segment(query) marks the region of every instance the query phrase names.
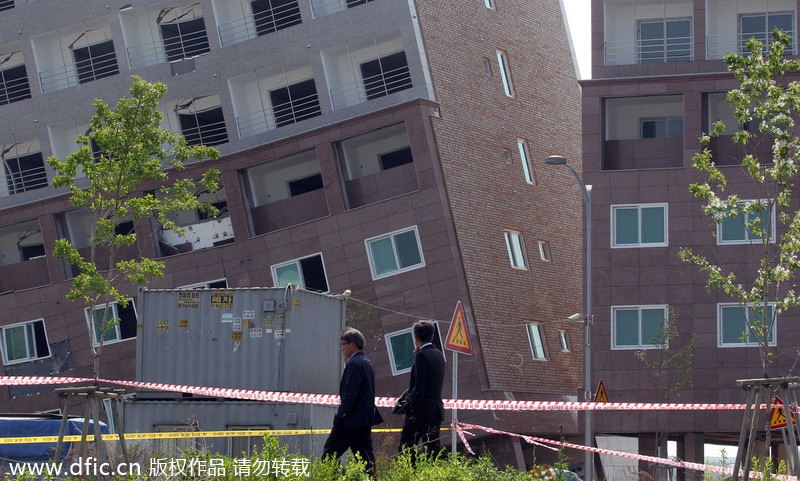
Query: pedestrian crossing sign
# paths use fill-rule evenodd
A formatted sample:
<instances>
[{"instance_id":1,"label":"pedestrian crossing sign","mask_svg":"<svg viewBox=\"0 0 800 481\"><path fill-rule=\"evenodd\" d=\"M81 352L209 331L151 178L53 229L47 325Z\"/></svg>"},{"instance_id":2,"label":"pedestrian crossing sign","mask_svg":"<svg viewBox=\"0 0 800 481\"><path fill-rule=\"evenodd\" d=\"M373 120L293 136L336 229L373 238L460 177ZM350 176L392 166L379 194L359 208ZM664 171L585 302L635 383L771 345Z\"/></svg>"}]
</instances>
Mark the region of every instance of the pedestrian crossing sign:
<instances>
[{"instance_id":1,"label":"pedestrian crossing sign","mask_svg":"<svg viewBox=\"0 0 800 481\"><path fill-rule=\"evenodd\" d=\"M445 348L449 350L458 352L469 355L473 355L473 350L466 323L464 311L461 301L458 301L453 316L446 338Z\"/></svg>"},{"instance_id":2,"label":"pedestrian crossing sign","mask_svg":"<svg viewBox=\"0 0 800 481\"><path fill-rule=\"evenodd\" d=\"M594 399L594 403L608 403L609 401L605 386L603 380L600 380Z\"/></svg>"},{"instance_id":3,"label":"pedestrian crossing sign","mask_svg":"<svg viewBox=\"0 0 800 481\"><path fill-rule=\"evenodd\" d=\"M789 425L785 413L785 409L782 401L777 395L774 399L770 419L770 429L780 429L785 428ZM792 423L795 424L795 418L792 412Z\"/></svg>"}]
</instances>

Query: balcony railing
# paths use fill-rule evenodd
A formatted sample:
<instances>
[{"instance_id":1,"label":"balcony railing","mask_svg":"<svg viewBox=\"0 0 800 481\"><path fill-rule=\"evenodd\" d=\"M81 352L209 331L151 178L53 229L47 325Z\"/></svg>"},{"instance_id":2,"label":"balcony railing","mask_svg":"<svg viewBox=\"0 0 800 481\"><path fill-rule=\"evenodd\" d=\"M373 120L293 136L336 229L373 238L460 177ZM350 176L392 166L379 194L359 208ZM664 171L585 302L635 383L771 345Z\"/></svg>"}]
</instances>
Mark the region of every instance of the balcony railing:
<instances>
[{"instance_id":1,"label":"balcony railing","mask_svg":"<svg viewBox=\"0 0 800 481\"><path fill-rule=\"evenodd\" d=\"M207 33L204 29L197 31L185 33L178 36L164 39L163 44L167 59L171 61L195 57L210 52Z\"/></svg>"},{"instance_id":2,"label":"balcony railing","mask_svg":"<svg viewBox=\"0 0 800 481\"><path fill-rule=\"evenodd\" d=\"M259 12L250 18L243 18L218 26L222 47L233 45L270 33L302 23L298 2L294 1L265 11Z\"/></svg>"},{"instance_id":3,"label":"balcony railing","mask_svg":"<svg viewBox=\"0 0 800 481\"><path fill-rule=\"evenodd\" d=\"M764 32L760 33L740 34L711 35L707 36L706 45L706 59L722 59L727 53L737 53L742 54L747 52L747 42L752 36L764 43L771 38L771 34ZM797 55L797 44L794 30L784 31L791 36L791 42L785 51L785 55Z\"/></svg>"},{"instance_id":4,"label":"balcony railing","mask_svg":"<svg viewBox=\"0 0 800 481\"><path fill-rule=\"evenodd\" d=\"M694 43L693 36L687 37L676 37L661 39L652 39L629 41L605 41L605 65L622 65L638 63L660 63L686 61L694 61Z\"/></svg>"},{"instance_id":5,"label":"balcony railing","mask_svg":"<svg viewBox=\"0 0 800 481\"><path fill-rule=\"evenodd\" d=\"M0 0L0 11L6 10L14 8L14 0Z\"/></svg>"},{"instance_id":6,"label":"balcony railing","mask_svg":"<svg viewBox=\"0 0 800 481\"><path fill-rule=\"evenodd\" d=\"M101 78L116 74L119 72L115 54L113 53L100 55L91 59L80 61L73 64L39 72L39 77L41 88L43 93L53 92L75 86L80 83L84 83Z\"/></svg>"},{"instance_id":7,"label":"balcony railing","mask_svg":"<svg viewBox=\"0 0 800 481\"><path fill-rule=\"evenodd\" d=\"M184 128L181 133L185 138L188 145L202 145L211 146L221 144L228 141L228 137L224 120L218 122L202 124L196 127Z\"/></svg>"},{"instance_id":8,"label":"balcony railing","mask_svg":"<svg viewBox=\"0 0 800 481\"><path fill-rule=\"evenodd\" d=\"M0 184L0 197L12 195L32 190L44 188L48 186L48 181L44 165L23 170L5 175Z\"/></svg>"},{"instance_id":9,"label":"balcony railing","mask_svg":"<svg viewBox=\"0 0 800 481\"><path fill-rule=\"evenodd\" d=\"M317 93L297 99L294 99L286 104L273 109L266 109L253 113L240 116L236 119L239 132L240 138L244 138L260 134L281 126L293 124L306 119L321 115L321 108L319 102Z\"/></svg>"},{"instance_id":10,"label":"balcony railing","mask_svg":"<svg viewBox=\"0 0 800 481\"><path fill-rule=\"evenodd\" d=\"M375 0L311 0L312 11L314 18L319 18L339 12L352 7L370 2Z\"/></svg>"},{"instance_id":11,"label":"balcony railing","mask_svg":"<svg viewBox=\"0 0 800 481\"><path fill-rule=\"evenodd\" d=\"M126 49L129 61L130 69L135 69L142 68L166 62L166 56L161 42L154 42L130 47Z\"/></svg>"},{"instance_id":12,"label":"balcony railing","mask_svg":"<svg viewBox=\"0 0 800 481\"><path fill-rule=\"evenodd\" d=\"M21 77L19 78L11 79L0 83L0 105L2 105L26 99L31 98L31 92L27 77Z\"/></svg>"},{"instance_id":13,"label":"balcony railing","mask_svg":"<svg viewBox=\"0 0 800 481\"><path fill-rule=\"evenodd\" d=\"M331 98L334 110L350 106L399 91L411 88L412 84L408 65L386 71L381 74L365 77L362 82L355 82L330 89Z\"/></svg>"}]
</instances>

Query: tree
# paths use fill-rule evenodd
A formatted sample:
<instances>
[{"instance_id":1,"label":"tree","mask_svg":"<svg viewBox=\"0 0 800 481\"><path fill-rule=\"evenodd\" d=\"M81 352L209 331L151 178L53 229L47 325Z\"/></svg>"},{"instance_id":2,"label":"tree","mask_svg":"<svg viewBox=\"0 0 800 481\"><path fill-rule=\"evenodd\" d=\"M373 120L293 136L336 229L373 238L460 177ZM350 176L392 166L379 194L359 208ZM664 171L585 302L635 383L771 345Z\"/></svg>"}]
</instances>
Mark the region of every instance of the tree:
<instances>
[{"instance_id":1,"label":"tree","mask_svg":"<svg viewBox=\"0 0 800 481\"><path fill-rule=\"evenodd\" d=\"M53 186L70 188L70 203L76 208L87 210L92 222L88 260L83 257L68 239L57 239L54 255L77 267L78 272L66 297L71 301L82 299L91 313L87 318L87 331L93 356L93 376L98 379L100 371L100 357L106 331L120 322L111 307L113 302L126 307L128 298L118 288L125 282L143 285L151 278L163 276L164 263L145 257L129 260L119 260L119 248L137 243L136 232L119 232L121 222L154 217L166 228L184 234L184 230L166 216L171 212L198 209L210 216L217 216L217 208L199 201L196 192L198 187L214 193L218 188L219 170L207 170L198 182L188 179L178 179L168 187L168 168L179 172L189 160L216 159L219 154L216 149L204 146L188 146L184 138L159 127L163 116L157 109L158 102L165 95L167 88L162 82L151 83L134 76L129 96L121 98L112 110L101 99L94 102L95 113L90 124L90 134L77 137L78 150L62 160L51 156L47 161L55 172ZM162 195L143 194L140 190L145 183L158 184ZM96 148L93 155L92 142Z\"/></svg>"},{"instance_id":2,"label":"tree","mask_svg":"<svg viewBox=\"0 0 800 481\"><path fill-rule=\"evenodd\" d=\"M743 200L735 193L725 193L729 178L716 166L710 146L711 139L722 134L725 125L717 121L710 133L701 136L702 151L693 156L694 167L708 176L705 182L691 184L690 191L705 202L701 210L716 224L741 222L759 260L751 281L738 279L735 273L686 248L680 250L680 259L693 263L709 275L706 286L709 291L720 289L737 301L743 310L747 327L742 340L758 345L764 377L768 377L768 369L773 355L769 344L777 316L800 303L792 283L800 266L800 214L792 207L793 191L800 172L800 141L795 135L795 124L800 108L800 83L786 77L800 71L800 61L787 59L783 54L791 41L790 36L776 29L768 49L752 37L747 44L749 55L726 55L725 62L739 83L739 88L730 91L727 97L740 128L733 136L733 142L746 150L756 142L770 142L772 155L768 158L760 158L751 151L742 157L739 169L758 196L753 200Z\"/></svg>"}]
</instances>

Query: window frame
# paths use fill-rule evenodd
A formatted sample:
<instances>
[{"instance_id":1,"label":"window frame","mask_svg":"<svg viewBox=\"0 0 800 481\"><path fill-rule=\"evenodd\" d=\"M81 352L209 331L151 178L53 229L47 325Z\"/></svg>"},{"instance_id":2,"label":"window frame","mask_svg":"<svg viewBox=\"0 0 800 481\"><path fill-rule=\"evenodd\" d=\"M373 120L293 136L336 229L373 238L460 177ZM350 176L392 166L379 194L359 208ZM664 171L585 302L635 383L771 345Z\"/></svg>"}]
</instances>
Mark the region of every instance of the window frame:
<instances>
[{"instance_id":1,"label":"window frame","mask_svg":"<svg viewBox=\"0 0 800 481\"><path fill-rule=\"evenodd\" d=\"M764 51L766 54L771 38L771 33L769 26L770 16L788 15L792 18L790 23L794 28L788 32L783 32L790 34L792 38L789 44L784 51L784 56L789 55L794 55L796 43L795 39L796 29L796 19L795 12L791 10L781 11L771 12L767 11L757 12L741 13L737 14L737 53L740 55L748 55L746 44L750 37L754 37L764 44ZM757 17L763 17L764 21L765 31L761 31L748 34L743 33L743 24L742 20L748 17L752 18Z\"/></svg>"},{"instance_id":2,"label":"window frame","mask_svg":"<svg viewBox=\"0 0 800 481\"><path fill-rule=\"evenodd\" d=\"M610 206L611 214L611 249L630 248L669 247L669 204L665 202L663 203L622 204L613 204ZM664 234L663 241L659 242L652 242L642 243L642 227L641 216L642 208L652 208L654 207L663 207L663 228ZM637 207L637 243L621 244L617 242L617 232L616 228L617 222L617 211L623 209L629 209Z\"/></svg>"},{"instance_id":3,"label":"window frame","mask_svg":"<svg viewBox=\"0 0 800 481\"><path fill-rule=\"evenodd\" d=\"M406 328L391 332L384 335L392 375L395 376L407 373L411 371L411 366L406 367L408 368L397 369L396 360L394 354L394 350L390 339L398 336L409 335L411 336L412 344L414 339L413 334L413 327ZM441 336L441 332L437 321L433 321L436 328L434 335L433 343L443 354L446 361L446 356L444 356L444 350Z\"/></svg>"},{"instance_id":4,"label":"window frame","mask_svg":"<svg viewBox=\"0 0 800 481\"><path fill-rule=\"evenodd\" d=\"M684 129L684 121L682 116L660 116L656 117L642 117L638 119L639 123L640 139L667 139L682 138ZM665 134L662 136L645 136L645 122L660 123L664 123L664 130ZM671 126L674 121L680 121L680 127L677 132L673 132Z\"/></svg>"},{"instance_id":5,"label":"window frame","mask_svg":"<svg viewBox=\"0 0 800 481\"><path fill-rule=\"evenodd\" d=\"M44 359L52 357L44 317L36 319L2 326L0 329L0 339L2 343L0 350L2 350L2 357L3 365L7 366ZM19 359L9 360L8 355L7 341L6 332L11 329L19 328L23 326L23 331L25 335L25 345L27 357ZM47 347L48 354L44 356L32 356L30 351L31 343L36 344L36 339L31 340L29 336L33 330L33 325L40 322L42 325L42 330L44 334L44 342Z\"/></svg>"},{"instance_id":6,"label":"window frame","mask_svg":"<svg viewBox=\"0 0 800 481\"><path fill-rule=\"evenodd\" d=\"M694 25L693 19L690 15L689 17L672 17L641 19L637 19L637 39L638 47L636 53L636 58L637 64L658 63L664 63L695 60L693 51L694 39L693 31ZM686 41L688 52L688 56L670 57L669 41L685 37L670 37L668 33L668 24L672 22L686 22L689 21L689 37ZM663 36L659 39L642 39L642 24L655 24L660 22L663 27ZM654 43L649 47L653 48L652 53L660 53L661 57L656 60L656 57L644 58L642 51L644 47L643 43L648 40ZM655 43L660 40L661 46ZM654 50L657 46L660 50L658 51Z\"/></svg>"},{"instance_id":7,"label":"window frame","mask_svg":"<svg viewBox=\"0 0 800 481\"><path fill-rule=\"evenodd\" d=\"M562 352L572 352L571 346L571 342L569 338L569 333L564 329L558 331L559 336L559 340Z\"/></svg>"},{"instance_id":8,"label":"window frame","mask_svg":"<svg viewBox=\"0 0 800 481\"><path fill-rule=\"evenodd\" d=\"M496 8L495 5L495 0L484 0L485 6L488 9L494 10Z\"/></svg>"},{"instance_id":9,"label":"window frame","mask_svg":"<svg viewBox=\"0 0 800 481\"><path fill-rule=\"evenodd\" d=\"M642 339L642 310L649 310L662 309L664 313L664 323L668 322L669 316L669 306L665 304L654 304L652 305L627 305L611 306L611 350L639 350L658 349L660 345L654 344L646 344ZM638 343L635 345L617 345L617 333L618 325L616 313L619 311L629 311L635 309L637 312L637 337ZM668 339L666 346L669 347Z\"/></svg>"},{"instance_id":10,"label":"window frame","mask_svg":"<svg viewBox=\"0 0 800 481\"><path fill-rule=\"evenodd\" d=\"M123 322L119 315L119 306L117 301L112 301L106 304L99 304L95 306L93 311L102 310L108 305L113 306L113 318L120 318L120 322L113 326L116 338L102 341L104 346L126 341L137 338L137 334L126 338L121 338L120 324ZM94 311L90 314L90 308L88 307L84 309L87 320L92 328L92 338L94 347L98 347L100 344L97 338L97 330L95 327ZM133 298L129 297L128 300L129 306L133 309L134 317L138 326L138 311ZM105 335L106 330L101 334Z\"/></svg>"},{"instance_id":11,"label":"window frame","mask_svg":"<svg viewBox=\"0 0 800 481\"><path fill-rule=\"evenodd\" d=\"M717 245L744 245L757 244L762 242L761 238L754 239L750 238L751 233L750 233L743 223L750 222L745 219L742 224L742 229L744 230L745 238L741 240L723 240L722 221L716 223L716 241ZM774 244L776 237L776 210L772 204L770 211L770 223L769 242ZM737 205L741 205L750 202L760 201L768 204L771 201L767 199L744 199L737 202ZM749 216L753 214L744 213L744 215Z\"/></svg>"},{"instance_id":12,"label":"window frame","mask_svg":"<svg viewBox=\"0 0 800 481\"><path fill-rule=\"evenodd\" d=\"M527 256L527 251L523 235L520 231L505 229L503 233L510 265L512 268L522 270L529 270L529 264ZM511 239L515 237L519 239L519 252L516 252L516 250L512 244ZM515 263L515 256L519 257L522 263L521 267Z\"/></svg>"},{"instance_id":13,"label":"window frame","mask_svg":"<svg viewBox=\"0 0 800 481\"><path fill-rule=\"evenodd\" d=\"M542 324L538 322L534 322L526 324L526 331L528 338L532 359L538 361L548 361L548 350L544 330ZM533 334L534 328L538 334L541 345L535 346L533 340ZM536 352L538 351L537 347L540 348L541 352Z\"/></svg>"},{"instance_id":14,"label":"window frame","mask_svg":"<svg viewBox=\"0 0 800 481\"><path fill-rule=\"evenodd\" d=\"M516 96L507 52L497 49L496 54L499 70L505 93L506 97L515 98Z\"/></svg>"},{"instance_id":15,"label":"window frame","mask_svg":"<svg viewBox=\"0 0 800 481\"><path fill-rule=\"evenodd\" d=\"M724 308L733 307L742 307L739 303L734 302L730 303L717 303L717 348L724 348L758 347L758 342L754 341L750 342L749 340L745 342L728 343L723 341L723 318L722 313ZM767 345L772 347L777 346L777 326L778 316L775 314L775 321L772 325L770 334L771 340L767 342ZM745 315L745 320L749 325L748 317L751 317L752 309L748 308ZM768 308L772 308L773 315L776 307L774 302L768 302Z\"/></svg>"},{"instance_id":16,"label":"window frame","mask_svg":"<svg viewBox=\"0 0 800 481\"><path fill-rule=\"evenodd\" d=\"M247 449L246 456L249 457L253 454L254 447L262 448L264 445L264 435L256 435L252 436L244 436L230 437L228 441L228 456L235 458L242 456L242 452L234 453L234 445L237 440L242 441L246 445ZM268 424L254 425L245 425L235 424L235 425L226 425L226 431L255 431L274 430L273 426Z\"/></svg>"},{"instance_id":17,"label":"window frame","mask_svg":"<svg viewBox=\"0 0 800 481\"><path fill-rule=\"evenodd\" d=\"M227 278L221 278L203 282L195 283L176 287L176 289L217 289L220 287L211 287L210 284L217 283L224 281L227 286L223 288L228 289Z\"/></svg>"},{"instance_id":18,"label":"window frame","mask_svg":"<svg viewBox=\"0 0 800 481\"><path fill-rule=\"evenodd\" d=\"M534 169L530 161L530 153L526 139L517 138L517 146L523 168L524 176L526 183L533 185L537 185L537 181Z\"/></svg>"},{"instance_id":19,"label":"window frame","mask_svg":"<svg viewBox=\"0 0 800 481\"><path fill-rule=\"evenodd\" d=\"M397 230L384 234L365 239L364 241L372 279L376 280L400 274L425 267L425 260L418 227L415 225L413 226ZM375 264L370 244L387 238L390 239L395 262L398 267L396 270L380 274L376 274ZM420 262L415 264L404 267L399 267L397 248L395 241L395 237L406 232L413 232L415 236Z\"/></svg>"},{"instance_id":20,"label":"window frame","mask_svg":"<svg viewBox=\"0 0 800 481\"><path fill-rule=\"evenodd\" d=\"M318 292L329 293L330 291L330 285L328 281L327 271L326 271L324 259L322 252L318 252L316 253L296 258L283 262L271 265L270 269L275 287L287 287L279 285L277 269L295 264L296 265L299 278L301 282L300 286L305 289L309 289L306 285L305 276L302 268L301 261L307 259L319 256L323 271L322 273L325 279L325 282L328 288L327 290Z\"/></svg>"},{"instance_id":21,"label":"window frame","mask_svg":"<svg viewBox=\"0 0 800 481\"><path fill-rule=\"evenodd\" d=\"M549 243L547 241L539 240L538 242L538 246L541 260L547 262L552 262L552 255L550 249Z\"/></svg>"}]
</instances>

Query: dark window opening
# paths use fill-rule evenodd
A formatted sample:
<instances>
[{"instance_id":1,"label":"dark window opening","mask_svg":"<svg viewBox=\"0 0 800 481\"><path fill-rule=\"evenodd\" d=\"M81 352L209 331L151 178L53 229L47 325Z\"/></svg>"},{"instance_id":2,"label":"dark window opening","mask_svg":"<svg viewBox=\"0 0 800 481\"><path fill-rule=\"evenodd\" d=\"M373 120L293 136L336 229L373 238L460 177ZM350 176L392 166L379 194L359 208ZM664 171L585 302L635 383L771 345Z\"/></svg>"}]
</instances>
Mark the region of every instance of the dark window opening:
<instances>
[{"instance_id":1,"label":"dark window opening","mask_svg":"<svg viewBox=\"0 0 800 481\"><path fill-rule=\"evenodd\" d=\"M130 300L125 308L118 304L118 315L120 319L119 324L120 339L136 338L136 331L137 319L133 300Z\"/></svg>"},{"instance_id":2,"label":"dark window opening","mask_svg":"<svg viewBox=\"0 0 800 481\"><path fill-rule=\"evenodd\" d=\"M306 289L325 292L329 291L322 260L322 257L318 255L302 259L299 261Z\"/></svg>"},{"instance_id":3,"label":"dark window opening","mask_svg":"<svg viewBox=\"0 0 800 481\"><path fill-rule=\"evenodd\" d=\"M372 2L374 0L346 0L346 7L348 8L352 8L359 5L365 4L369 2Z\"/></svg>"},{"instance_id":4,"label":"dark window opening","mask_svg":"<svg viewBox=\"0 0 800 481\"><path fill-rule=\"evenodd\" d=\"M309 80L290 85L286 87L270 91L270 99L276 124L276 127L292 124L309 118L321 115L321 110L318 98L316 86L313 78Z\"/></svg>"},{"instance_id":5,"label":"dark window opening","mask_svg":"<svg viewBox=\"0 0 800 481\"><path fill-rule=\"evenodd\" d=\"M227 142L228 138L221 106L216 108L192 114L179 114L178 117L182 133L186 139L188 145L203 145L212 146Z\"/></svg>"},{"instance_id":6,"label":"dark window opening","mask_svg":"<svg viewBox=\"0 0 800 481\"><path fill-rule=\"evenodd\" d=\"M228 287L226 278L221 280L208 283L208 288L211 289L225 289Z\"/></svg>"},{"instance_id":7,"label":"dark window opening","mask_svg":"<svg viewBox=\"0 0 800 481\"><path fill-rule=\"evenodd\" d=\"M411 79L405 52L400 52L363 63L360 66L362 76L367 100L371 100L377 98L412 87Z\"/></svg>"},{"instance_id":8,"label":"dark window opening","mask_svg":"<svg viewBox=\"0 0 800 481\"><path fill-rule=\"evenodd\" d=\"M0 70L0 105L2 105L26 99L31 98L31 92L28 81L26 69L24 65L8 68L4 70Z\"/></svg>"},{"instance_id":9,"label":"dark window opening","mask_svg":"<svg viewBox=\"0 0 800 481\"><path fill-rule=\"evenodd\" d=\"M261 36L302 23L298 1L296 0L251 0L251 6L257 35Z\"/></svg>"},{"instance_id":10,"label":"dark window opening","mask_svg":"<svg viewBox=\"0 0 800 481\"><path fill-rule=\"evenodd\" d=\"M289 190L292 197L323 188L323 183L321 174L318 173L310 176L288 182Z\"/></svg>"},{"instance_id":11,"label":"dark window opening","mask_svg":"<svg viewBox=\"0 0 800 481\"><path fill-rule=\"evenodd\" d=\"M84 83L94 80L110 76L115 75L119 72L113 42L110 40L81 48L73 48L73 55L79 84Z\"/></svg>"},{"instance_id":12,"label":"dark window opening","mask_svg":"<svg viewBox=\"0 0 800 481\"><path fill-rule=\"evenodd\" d=\"M0 3L0 11L7 10L14 8L14 0L1 0Z\"/></svg>"},{"instance_id":13,"label":"dark window opening","mask_svg":"<svg viewBox=\"0 0 800 481\"><path fill-rule=\"evenodd\" d=\"M132 221L123 221L116 226L114 231L115 235L127 235L135 233L134 222Z\"/></svg>"},{"instance_id":14,"label":"dark window opening","mask_svg":"<svg viewBox=\"0 0 800 481\"><path fill-rule=\"evenodd\" d=\"M48 183L43 158L41 152L13 158L4 158L3 160L7 173L7 183L10 194L15 194L27 191L46 187Z\"/></svg>"},{"instance_id":15,"label":"dark window opening","mask_svg":"<svg viewBox=\"0 0 800 481\"><path fill-rule=\"evenodd\" d=\"M653 119L651 120L641 120L642 137L643 139L683 137L683 123L682 119Z\"/></svg>"},{"instance_id":16,"label":"dark window opening","mask_svg":"<svg viewBox=\"0 0 800 481\"><path fill-rule=\"evenodd\" d=\"M203 18L197 18L192 20L176 23L161 24L160 27L166 56L168 61L174 61L197 56L209 52L210 48Z\"/></svg>"},{"instance_id":17,"label":"dark window opening","mask_svg":"<svg viewBox=\"0 0 800 481\"><path fill-rule=\"evenodd\" d=\"M395 151L382 154L379 155L379 159L381 167L381 170L386 170L407 164L412 163L413 159L410 146Z\"/></svg>"},{"instance_id":18,"label":"dark window opening","mask_svg":"<svg viewBox=\"0 0 800 481\"><path fill-rule=\"evenodd\" d=\"M212 202L209 204L218 209L218 213L217 217L219 217L226 213L228 209L227 206L227 202L224 200L217 202ZM215 218L210 216L201 210L198 209L197 212L198 218L200 221L207 220Z\"/></svg>"},{"instance_id":19,"label":"dark window opening","mask_svg":"<svg viewBox=\"0 0 800 481\"><path fill-rule=\"evenodd\" d=\"M20 254L23 261L45 256L45 248L43 244L33 244L35 245L19 246Z\"/></svg>"},{"instance_id":20,"label":"dark window opening","mask_svg":"<svg viewBox=\"0 0 800 481\"><path fill-rule=\"evenodd\" d=\"M35 353L34 358L50 357L50 353L45 332L44 321L35 321L32 325L34 335L33 338Z\"/></svg>"}]
</instances>

